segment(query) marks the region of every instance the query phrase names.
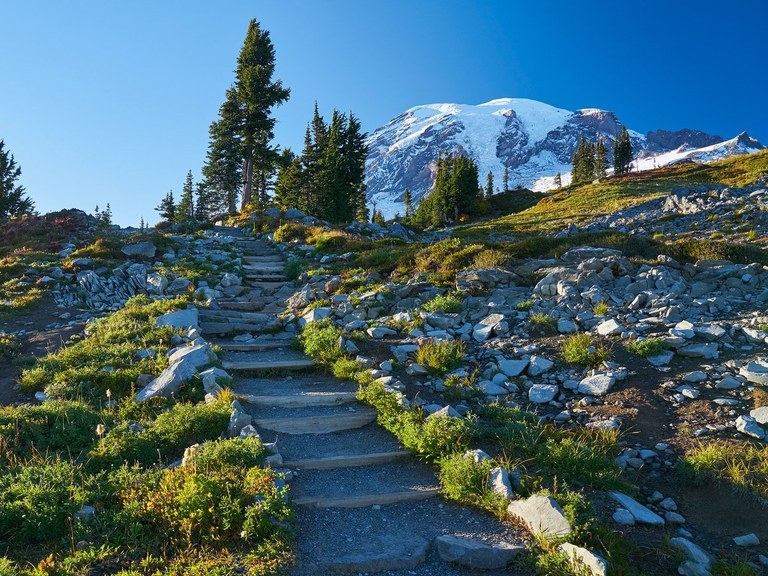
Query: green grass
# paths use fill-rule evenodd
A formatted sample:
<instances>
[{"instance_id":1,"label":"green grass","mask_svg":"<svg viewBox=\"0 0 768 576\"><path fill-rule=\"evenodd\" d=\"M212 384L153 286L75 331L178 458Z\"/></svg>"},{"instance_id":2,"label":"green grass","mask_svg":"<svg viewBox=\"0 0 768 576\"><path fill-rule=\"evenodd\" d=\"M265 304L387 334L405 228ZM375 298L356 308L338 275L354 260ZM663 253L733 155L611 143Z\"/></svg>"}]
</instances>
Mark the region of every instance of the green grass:
<instances>
[{"instance_id":1,"label":"green grass","mask_svg":"<svg viewBox=\"0 0 768 576\"><path fill-rule=\"evenodd\" d=\"M22 350L22 346L15 335L0 333L0 362L6 363L10 363L21 355Z\"/></svg>"},{"instance_id":2,"label":"green grass","mask_svg":"<svg viewBox=\"0 0 768 576\"><path fill-rule=\"evenodd\" d=\"M498 466L497 462L490 460L483 460L477 463L471 456L460 453L453 453L441 459L439 463L439 477L444 495L449 499L460 503L477 507L494 513L498 518L505 515L507 502L505 498L499 495L489 488L489 479L492 468Z\"/></svg>"},{"instance_id":3,"label":"green grass","mask_svg":"<svg viewBox=\"0 0 768 576\"><path fill-rule=\"evenodd\" d=\"M456 313L461 312L463 308L462 293L458 292L454 292L436 296L433 299L423 304L422 308L429 312L435 312L439 311L447 313Z\"/></svg>"},{"instance_id":4,"label":"green grass","mask_svg":"<svg viewBox=\"0 0 768 576\"><path fill-rule=\"evenodd\" d=\"M534 300L528 300L526 301L520 302L516 304L515 308L519 311L527 311L531 310L534 304Z\"/></svg>"},{"instance_id":5,"label":"green grass","mask_svg":"<svg viewBox=\"0 0 768 576\"><path fill-rule=\"evenodd\" d=\"M460 367L466 348L464 341L448 340L427 340L420 345L418 349L414 354L415 361L424 366L429 372L439 375L445 374L449 370Z\"/></svg>"},{"instance_id":6,"label":"green grass","mask_svg":"<svg viewBox=\"0 0 768 576\"><path fill-rule=\"evenodd\" d=\"M697 485L713 482L729 485L737 491L751 496L764 504L768 503L768 447L730 442L718 441L700 445L686 453L679 463L677 470L679 478L686 483Z\"/></svg>"},{"instance_id":7,"label":"green grass","mask_svg":"<svg viewBox=\"0 0 768 576\"><path fill-rule=\"evenodd\" d=\"M307 323L299 335L298 340L301 347L305 354L325 365L331 367L338 360L345 355L339 343L342 333L340 329L334 326L328 318L323 320Z\"/></svg>"},{"instance_id":8,"label":"green grass","mask_svg":"<svg viewBox=\"0 0 768 576\"><path fill-rule=\"evenodd\" d=\"M553 335L557 333L557 319L553 316L543 312L537 312L531 314L529 317L529 326L533 331L538 332L544 335Z\"/></svg>"},{"instance_id":9,"label":"green grass","mask_svg":"<svg viewBox=\"0 0 768 576\"><path fill-rule=\"evenodd\" d=\"M668 348L665 339L660 337L652 337L641 340L637 340L629 343L626 347L630 353L646 358L660 355Z\"/></svg>"},{"instance_id":10,"label":"green grass","mask_svg":"<svg viewBox=\"0 0 768 576\"><path fill-rule=\"evenodd\" d=\"M601 302L593 307L593 313L597 316L604 316L609 312L609 308L606 302Z\"/></svg>"},{"instance_id":11,"label":"green grass","mask_svg":"<svg viewBox=\"0 0 768 576\"><path fill-rule=\"evenodd\" d=\"M571 364L576 364L587 367L597 367L610 358L610 352L608 348L601 344L595 345L593 338L589 333L580 333L569 336L563 343L562 348L562 355L564 360Z\"/></svg>"}]
</instances>

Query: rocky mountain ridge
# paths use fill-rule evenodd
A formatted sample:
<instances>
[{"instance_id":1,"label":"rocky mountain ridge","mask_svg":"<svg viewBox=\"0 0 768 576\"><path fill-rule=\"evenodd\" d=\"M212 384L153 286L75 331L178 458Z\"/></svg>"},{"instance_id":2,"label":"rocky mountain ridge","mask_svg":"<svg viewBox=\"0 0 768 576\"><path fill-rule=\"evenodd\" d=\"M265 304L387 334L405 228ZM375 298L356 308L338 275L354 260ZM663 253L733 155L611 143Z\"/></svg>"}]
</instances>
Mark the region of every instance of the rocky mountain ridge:
<instances>
[{"instance_id":1,"label":"rocky mountain ridge","mask_svg":"<svg viewBox=\"0 0 768 576\"><path fill-rule=\"evenodd\" d=\"M561 173L564 183L569 182L572 156L581 136L593 140L599 135L604 139L611 155L615 137L624 125L613 112L592 108L570 111L532 100L504 98L478 105L432 104L413 107L373 132L368 138L369 152L366 169L369 200L388 217L403 211L402 196L407 187L417 201L431 189L435 172L435 160L440 152L465 153L477 161L481 178L491 171L498 189L502 186L504 167L508 168L510 189L519 186L538 191L552 189L555 175ZM730 141L698 130L683 129L676 131L658 130L645 135L629 129L630 138L636 157L636 169L645 170L684 160L704 162L756 151L765 147L745 132Z\"/></svg>"}]
</instances>

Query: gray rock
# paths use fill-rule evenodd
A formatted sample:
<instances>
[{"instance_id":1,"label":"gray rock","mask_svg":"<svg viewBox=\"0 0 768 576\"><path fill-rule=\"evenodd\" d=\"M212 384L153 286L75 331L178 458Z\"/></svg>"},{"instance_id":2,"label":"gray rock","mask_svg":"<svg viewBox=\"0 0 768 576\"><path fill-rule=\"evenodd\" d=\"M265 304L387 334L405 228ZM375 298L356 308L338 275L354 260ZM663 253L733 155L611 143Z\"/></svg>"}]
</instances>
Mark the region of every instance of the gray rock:
<instances>
[{"instance_id":1,"label":"gray rock","mask_svg":"<svg viewBox=\"0 0 768 576\"><path fill-rule=\"evenodd\" d=\"M556 385L552 385L536 384L530 388L528 392L529 400L534 403L541 404L549 402L556 396L559 391L559 387Z\"/></svg>"},{"instance_id":2,"label":"gray rock","mask_svg":"<svg viewBox=\"0 0 768 576\"><path fill-rule=\"evenodd\" d=\"M760 358L750 362L745 366L740 369L739 373L750 382L768 387L768 359Z\"/></svg>"},{"instance_id":3,"label":"gray rock","mask_svg":"<svg viewBox=\"0 0 768 576\"><path fill-rule=\"evenodd\" d=\"M510 479L508 471L506 469L499 467L495 467L490 472L488 484L491 489L497 494L508 500L512 499L515 495Z\"/></svg>"},{"instance_id":4,"label":"gray rock","mask_svg":"<svg viewBox=\"0 0 768 576\"><path fill-rule=\"evenodd\" d=\"M559 319L557 323L557 328L559 333L567 334L574 333L578 331L578 327L573 321L566 319Z\"/></svg>"},{"instance_id":5,"label":"gray rock","mask_svg":"<svg viewBox=\"0 0 768 576\"><path fill-rule=\"evenodd\" d=\"M762 407L756 408L750 411L749 415L759 424L764 425L768 425L768 406L764 406Z\"/></svg>"},{"instance_id":6,"label":"gray rock","mask_svg":"<svg viewBox=\"0 0 768 576\"><path fill-rule=\"evenodd\" d=\"M620 333L624 329L622 325L618 323L615 319L610 319L603 322L597 327L597 331L599 335L603 336L607 336Z\"/></svg>"},{"instance_id":7,"label":"gray rock","mask_svg":"<svg viewBox=\"0 0 768 576\"><path fill-rule=\"evenodd\" d=\"M336 556L332 561L324 562L320 567L323 573L374 573L389 570L410 570L424 562L430 543L429 541L417 536L408 537L401 534L391 534L377 537L371 541L365 552L354 552L350 554Z\"/></svg>"},{"instance_id":8,"label":"gray rock","mask_svg":"<svg viewBox=\"0 0 768 576\"><path fill-rule=\"evenodd\" d=\"M761 440L766 438L766 433L753 417L743 415L736 418L735 425L737 430L742 433Z\"/></svg>"},{"instance_id":9,"label":"gray rock","mask_svg":"<svg viewBox=\"0 0 768 576\"><path fill-rule=\"evenodd\" d=\"M539 356L531 356L527 370L528 375L533 376L538 376L548 371L554 366L554 362L545 358Z\"/></svg>"},{"instance_id":10,"label":"gray rock","mask_svg":"<svg viewBox=\"0 0 768 576\"><path fill-rule=\"evenodd\" d=\"M633 498L627 495L617 491L610 491L610 496L622 506L631 513L636 523L653 525L658 526L664 526L665 520L644 506L639 503Z\"/></svg>"},{"instance_id":11,"label":"gray rock","mask_svg":"<svg viewBox=\"0 0 768 576\"><path fill-rule=\"evenodd\" d=\"M190 308L192 309L179 310L167 313L157 318L155 323L156 327L167 326L178 329L184 329L192 327L197 327L199 323L199 316L197 308Z\"/></svg>"},{"instance_id":12,"label":"gray rock","mask_svg":"<svg viewBox=\"0 0 768 576\"><path fill-rule=\"evenodd\" d=\"M127 256L132 257L136 256L148 258L153 258L156 253L156 246L151 242L138 242L140 243L130 244L125 246L120 250Z\"/></svg>"},{"instance_id":13,"label":"gray rock","mask_svg":"<svg viewBox=\"0 0 768 576\"><path fill-rule=\"evenodd\" d=\"M227 431L227 437L232 438L239 437L244 427L252 425L252 419L251 415L246 413L239 401L236 400L231 403L231 412L230 419Z\"/></svg>"},{"instance_id":14,"label":"gray rock","mask_svg":"<svg viewBox=\"0 0 768 576\"><path fill-rule=\"evenodd\" d=\"M169 358L170 365L156 378L136 394L135 399L141 401L157 396L170 397L179 391L183 382L187 381L195 375L200 367L213 363L217 360L217 356L207 343L193 346L182 348L173 353Z\"/></svg>"},{"instance_id":15,"label":"gray rock","mask_svg":"<svg viewBox=\"0 0 768 576\"><path fill-rule=\"evenodd\" d=\"M478 449L471 450L467 450L463 455L464 458L471 458L474 462L478 463L487 460L491 459L487 453L482 450Z\"/></svg>"},{"instance_id":16,"label":"gray rock","mask_svg":"<svg viewBox=\"0 0 768 576\"><path fill-rule=\"evenodd\" d=\"M696 383L703 382L707 380L707 376L706 372L700 371L695 371L687 373L683 378L683 381L692 383Z\"/></svg>"},{"instance_id":17,"label":"gray rock","mask_svg":"<svg viewBox=\"0 0 768 576\"><path fill-rule=\"evenodd\" d=\"M671 545L682 552L689 559L678 568L679 573L684 576L698 576L708 574L712 563L711 557L699 546L686 538L680 537L674 537L669 540Z\"/></svg>"},{"instance_id":18,"label":"gray rock","mask_svg":"<svg viewBox=\"0 0 768 576\"><path fill-rule=\"evenodd\" d=\"M456 319L455 317L442 314L434 313L428 313L425 319L426 323L435 328L442 329L448 329L453 327L455 323Z\"/></svg>"},{"instance_id":19,"label":"gray rock","mask_svg":"<svg viewBox=\"0 0 768 576\"><path fill-rule=\"evenodd\" d=\"M597 375L586 377L580 381L577 389L579 393L595 396L602 396L608 392L615 382L615 378L605 374L597 374Z\"/></svg>"},{"instance_id":20,"label":"gray rock","mask_svg":"<svg viewBox=\"0 0 768 576\"><path fill-rule=\"evenodd\" d=\"M713 342L709 343L697 343L688 345L677 350L679 355L689 357L698 357L708 359L717 359L719 356L718 344Z\"/></svg>"},{"instance_id":21,"label":"gray rock","mask_svg":"<svg viewBox=\"0 0 768 576\"><path fill-rule=\"evenodd\" d=\"M613 520L617 523L623 525L631 526L635 524L634 516L627 509L623 508L618 508L612 516Z\"/></svg>"},{"instance_id":22,"label":"gray rock","mask_svg":"<svg viewBox=\"0 0 768 576\"><path fill-rule=\"evenodd\" d=\"M669 364L672 360L674 356L674 352L670 350L667 350L658 355L649 357L647 359L649 363L656 367L665 366Z\"/></svg>"},{"instance_id":23,"label":"gray rock","mask_svg":"<svg viewBox=\"0 0 768 576\"><path fill-rule=\"evenodd\" d=\"M742 536L734 537L733 540L736 545L744 547L751 546L757 546L761 543L759 539L754 533L750 533Z\"/></svg>"},{"instance_id":24,"label":"gray rock","mask_svg":"<svg viewBox=\"0 0 768 576\"><path fill-rule=\"evenodd\" d=\"M535 495L526 499L512 502L508 506L508 512L512 515L522 519L534 534L548 538L561 538L571 533L571 527L560 506L553 498L541 495Z\"/></svg>"},{"instance_id":25,"label":"gray rock","mask_svg":"<svg viewBox=\"0 0 768 576\"><path fill-rule=\"evenodd\" d=\"M392 336L397 334L396 331L384 326L376 326L376 327L367 328L366 332L371 338L378 339L384 338L386 336Z\"/></svg>"},{"instance_id":26,"label":"gray rock","mask_svg":"<svg viewBox=\"0 0 768 576\"><path fill-rule=\"evenodd\" d=\"M188 293L193 291L193 285L191 281L185 278L177 278L169 283L165 290L166 293L173 295Z\"/></svg>"},{"instance_id":27,"label":"gray rock","mask_svg":"<svg viewBox=\"0 0 768 576\"><path fill-rule=\"evenodd\" d=\"M591 574L595 576L606 576L608 568L608 564L606 560L599 555L584 548L568 543L564 543L559 546L560 551L566 554L575 568L583 571L585 568ZM579 574L583 573L580 570Z\"/></svg>"},{"instance_id":28,"label":"gray rock","mask_svg":"<svg viewBox=\"0 0 768 576\"><path fill-rule=\"evenodd\" d=\"M499 368L504 375L508 377L517 377L527 368L530 361L529 357L525 356L520 359L514 359L498 358L498 364Z\"/></svg>"},{"instance_id":29,"label":"gray rock","mask_svg":"<svg viewBox=\"0 0 768 576\"><path fill-rule=\"evenodd\" d=\"M153 272L146 275L146 289L149 294L162 295L169 283L166 277L156 272Z\"/></svg>"},{"instance_id":30,"label":"gray rock","mask_svg":"<svg viewBox=\"0 0 768 576\"><path fill-rule=\"evenodd\" d=\"M478 541L447 535L440 535L435 540L436 546L440 556L444 561L453 562L472 569L479 569L488 570L505 568L518 554L526 549L522 546L503 543L495 544L488 544Z\"/></svg>"}]
</instances>

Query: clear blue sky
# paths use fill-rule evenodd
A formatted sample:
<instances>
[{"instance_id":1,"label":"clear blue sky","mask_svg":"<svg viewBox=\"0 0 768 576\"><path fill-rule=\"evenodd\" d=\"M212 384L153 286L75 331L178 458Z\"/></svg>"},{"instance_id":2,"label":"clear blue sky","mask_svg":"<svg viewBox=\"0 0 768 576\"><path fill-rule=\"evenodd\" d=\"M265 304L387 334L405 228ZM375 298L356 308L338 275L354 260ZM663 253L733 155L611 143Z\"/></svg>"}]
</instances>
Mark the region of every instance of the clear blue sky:
<instances>
[{"instance_id":1,"label":"clear blue sky","mask_svg":"<svg viewBox=\"0 0 768 576\"><path fill-rule=\"evenodd\" d=\"M71 0L1 0L0 15L0 135L24 171L21 180L41 212L67 207L92 208L111 203L116 223L136 226L142 216L152 224L158 219L154 207L169 189L179 192L188 169L197 177L205 156L208 129L233 78L234 65L250 18L257 18L271 34L277 57L277 76L293 91L289 102L277 110L276 143L299 149L315 99L326 116L335 107L359 116L369 132L411 106L434 102L479 103L502 97L528 97L569 109L597 107L614 111L635 130L695 128L730 137L745 129L768 145L768 122L765 111L768 89L768 51L764 33L768 8L763 0L675 2L572 1L346 0L204 0Z\"/></svg>"}]
</instances>

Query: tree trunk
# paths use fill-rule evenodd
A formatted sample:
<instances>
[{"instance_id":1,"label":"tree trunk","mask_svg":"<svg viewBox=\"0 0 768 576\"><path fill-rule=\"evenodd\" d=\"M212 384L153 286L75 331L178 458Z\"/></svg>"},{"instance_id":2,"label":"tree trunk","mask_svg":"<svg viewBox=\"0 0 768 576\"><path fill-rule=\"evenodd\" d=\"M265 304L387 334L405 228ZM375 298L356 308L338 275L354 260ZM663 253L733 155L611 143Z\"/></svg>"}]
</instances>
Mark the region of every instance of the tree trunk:
<instances>
[{"instance_id":1,"label":"tree trunk","mask_svg":"<svg viewBox=\"0 0 768 576\"><path fill-rule=\"evenodd\" d=\"M253 178L254 163L252 157L244 160L243 169L244 174L243 191L241 205L241 211L250 203L252 198Z\"/></svg>"}]
</instances>

